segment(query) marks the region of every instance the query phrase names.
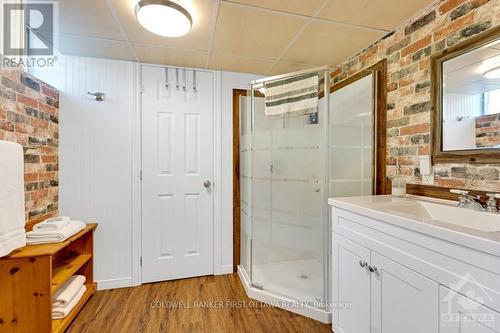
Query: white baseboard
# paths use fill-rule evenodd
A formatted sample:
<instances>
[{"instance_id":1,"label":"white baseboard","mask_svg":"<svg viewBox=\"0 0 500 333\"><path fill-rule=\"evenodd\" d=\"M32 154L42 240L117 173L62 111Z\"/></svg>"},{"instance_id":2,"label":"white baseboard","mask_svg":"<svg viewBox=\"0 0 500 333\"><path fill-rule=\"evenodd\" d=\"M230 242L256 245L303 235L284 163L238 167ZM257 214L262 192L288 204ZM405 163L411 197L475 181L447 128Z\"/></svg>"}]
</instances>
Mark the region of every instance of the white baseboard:
<instances>
[{"instance_id":1,"label":"white baseboard","mask_svg":"<svg viewBox=\"0 0 500 333\"><path fill-rule=\"evenodd\" d=\"M225 265L223 266L222 267L221 273L220 275L228 274L232 274L234 273L233 270L233 265Z\"/></svg>"},{"instance_id":2,"label":"white baseboard","mask_svg":"<svg viewBox=\"0 0 500 333\"><path fill-rule=\"evenodd\" d=\"M106 280L96 281L97 283L97 290L104 290L120 288L129 287L134 286L131 276L126 278L110 279Z\"/></svg>"}]
</instances>

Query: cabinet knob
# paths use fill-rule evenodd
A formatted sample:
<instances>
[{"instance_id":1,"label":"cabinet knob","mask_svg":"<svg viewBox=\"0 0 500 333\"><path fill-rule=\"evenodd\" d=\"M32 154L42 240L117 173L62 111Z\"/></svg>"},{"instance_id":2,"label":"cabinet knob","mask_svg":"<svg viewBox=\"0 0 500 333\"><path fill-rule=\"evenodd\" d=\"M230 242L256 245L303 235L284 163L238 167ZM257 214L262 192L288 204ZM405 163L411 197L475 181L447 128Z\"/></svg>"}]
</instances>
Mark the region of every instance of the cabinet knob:
<instances>
[{"instance_id":1,"label":"cabinet knob","mask_svg":"<svg viewBox=\"0 0 500 333\"><path fill-rule=\"evenodd\" d=\"M360 260L359 263L359 265L363 268L367 267L368 265L366 261Z\"/></svg>"},{"instance_id":2,"label":"cabinet knob","mask_svg":"<svg viewBox=\"0 0 500 333\"><path fill-rule=\"evenodd\" d=\"M378 271L378 268L375 266L370 265L369 264L368 269L371 273L374 273Z\"/></svg>"}]
</instances>

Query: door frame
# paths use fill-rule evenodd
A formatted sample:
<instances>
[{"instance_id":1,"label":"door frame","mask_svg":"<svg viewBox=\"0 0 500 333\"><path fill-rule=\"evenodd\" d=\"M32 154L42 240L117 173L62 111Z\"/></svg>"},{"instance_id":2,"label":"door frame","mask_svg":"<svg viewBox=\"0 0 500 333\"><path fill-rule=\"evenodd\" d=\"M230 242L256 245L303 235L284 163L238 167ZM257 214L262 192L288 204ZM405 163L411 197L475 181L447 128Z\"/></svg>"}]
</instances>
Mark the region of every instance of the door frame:
<instances>
[{"instance_id":1,"label":"door frame","mask_svg":"<svg viewBox=\"0 0 500 333\"><path fill-rule=\"evenodd\" d=\"M233 170L232 174L233 182L233 272L236 273L241 260L240 255L241 243L240 245L241 235L241 214L240 210L241 206L240 199L240 105L239 101L241 96L247 96L247 90L239 89L233 89L232 93L233 125Z\"/></svg>"},{"instance_id":2,"label":"door frame","mask_svg":"<svg viewBox=\"0 0 500 333\"><path fill-rule=\"evenodd\" d=\"M222 209L222 174L221 170L222 162L222 122L221 99L221 86L222 76L220 71L216 71L197 68L161 65L148 63L137 63L136 68L136 111L134 117L134 124L131 129L132 135L132 172L131 176L132 184L132 217L133 221L132 226L132 284L137 286L142 284L142 268L141 264L142 252L142 181L141 177L143 156L142 155L142 79L142 67L147 66L163 68L167 67L208 72L213 74L214 99L213 100L213 127L214 159L213 188L213 275L224 274L224 268L222 264L222 227L221 223Z\"/></svg>"}]
</instances>

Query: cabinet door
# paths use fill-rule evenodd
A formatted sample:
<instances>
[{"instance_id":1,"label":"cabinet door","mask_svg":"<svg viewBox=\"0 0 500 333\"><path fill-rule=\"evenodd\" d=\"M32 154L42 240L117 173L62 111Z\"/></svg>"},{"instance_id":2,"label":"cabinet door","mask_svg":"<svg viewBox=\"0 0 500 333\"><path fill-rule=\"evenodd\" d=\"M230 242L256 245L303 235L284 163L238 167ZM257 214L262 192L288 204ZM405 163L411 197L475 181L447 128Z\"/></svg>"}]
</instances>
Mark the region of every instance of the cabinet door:
<instances>
[{"instance_id":1,"label":"cabinet door","mask_svg":"<svg viewBox=\"0 0 500 333\"><path fill-rule=\"evenodd\" d=\"M443 286L440 286L440 333L500 333L500 314L467 297L461 295ZM483 295L474 295L480 299L489 297L486 290ZM467 286L465 283L462 290L467 293Z\"/></svg>"},{"instance_id":2,"label":"cabinet door","mask_svg":"<svg viewBox=\"0 0 500 333\"><path fill-rule=\"evenodd\" d=\"M372 251L371 258L372 267L376 267L376 271L372 274L371 285L372 333L437 333L439 324L439 308L438 304L439 290L439 284L399 264Z\"/></svg>"},{"instance_id":3,"label":"cabinet door","mask_svg":"<svg viewBox=\"0 0 500 333\"><path fill-rule=\"evenodd\" d=\"M333 239L333 253L332 257L333 263L333 297L334 309L332 309L333 317L333 330L337 333L370 333L370 275L364 263L369 264L370 254L369 250L341 236L334 234ZM347 308L341 308L345 304Z\"/></svg>"}]
</instances>

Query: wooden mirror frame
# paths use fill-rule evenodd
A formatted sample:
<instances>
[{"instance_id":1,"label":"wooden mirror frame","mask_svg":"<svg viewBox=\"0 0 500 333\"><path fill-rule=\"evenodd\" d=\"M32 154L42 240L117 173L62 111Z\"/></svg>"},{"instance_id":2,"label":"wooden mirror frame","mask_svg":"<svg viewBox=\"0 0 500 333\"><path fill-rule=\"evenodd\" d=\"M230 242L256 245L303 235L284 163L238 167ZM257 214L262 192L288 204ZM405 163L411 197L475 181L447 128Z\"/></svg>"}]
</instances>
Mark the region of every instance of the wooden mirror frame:
<instances>
[{"instance_id":1,"label":"wooden mirror frame","mask_svg":"<svg viewBox=\"0 0 500 333\"><path fill-rule=\"evenodd\" d=\"M500 38L500 25L458 44L448 48L431 57L431 100L433 104L434 114L432 118L432 139L433 163L459 163L482 164L500 164L500 148L492 148L476 149L453 151L442 151L442 99L443 95L442 86L442 66L443 62L467 53Z\"/></svg>"}]
</instances>

